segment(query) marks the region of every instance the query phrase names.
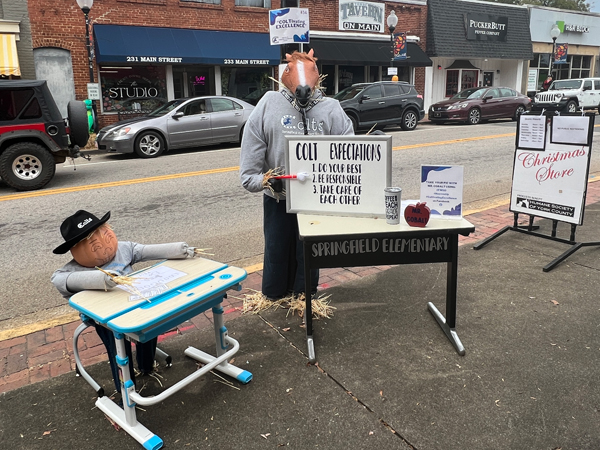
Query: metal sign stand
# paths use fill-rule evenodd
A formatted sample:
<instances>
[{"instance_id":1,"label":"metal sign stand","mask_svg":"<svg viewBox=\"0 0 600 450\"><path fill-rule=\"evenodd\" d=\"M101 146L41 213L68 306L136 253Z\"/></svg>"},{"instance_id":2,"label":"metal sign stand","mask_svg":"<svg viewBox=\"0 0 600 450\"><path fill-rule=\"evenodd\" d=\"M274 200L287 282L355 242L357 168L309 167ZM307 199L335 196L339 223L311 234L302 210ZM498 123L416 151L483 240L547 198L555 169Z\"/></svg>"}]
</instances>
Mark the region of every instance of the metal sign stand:
<instances>
[{"instance_id":1,"label":"metal sign stand","mask_svg":"<svg viewBox=\"0 0 600 450\"><path fill-rule=\"evenodd\" d=\"M571 245L571 248L556 258L550 263L543 267L543 272L548 272L571 255L582 247L591 246L600 246L600 242L575 242L575 234L577 225L571 224L570 238L567 240L556 236L558 220L552 220L552 228L551 235L547 235L533 231L534 230L533 221L536 216L529 215L529 225L525 226L518 226L518 219L519 213L514 212L514 222L513 226L507 226L485 239L474 245L472 249L477 250L482 248L490 242L501 235L510 230L559 242Z\"/></svg>"}]
</instances>

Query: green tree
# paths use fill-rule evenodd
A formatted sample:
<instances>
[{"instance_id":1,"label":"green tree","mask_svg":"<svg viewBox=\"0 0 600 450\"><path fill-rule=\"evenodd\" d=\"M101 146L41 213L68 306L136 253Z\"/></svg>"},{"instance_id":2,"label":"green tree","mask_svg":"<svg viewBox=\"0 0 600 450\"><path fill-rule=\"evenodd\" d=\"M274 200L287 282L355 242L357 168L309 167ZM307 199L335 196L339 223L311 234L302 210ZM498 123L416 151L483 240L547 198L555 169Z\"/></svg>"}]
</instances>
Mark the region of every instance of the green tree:
<instances>
[{"instance_id":1,"label":"green tree","mask_svg":"<svg viewBox=\"0 0 600 450\"><path fill-rule=\"evenodd\" d=\"M556 8L568 10L585 11L590 11L590 4L583 0L483 0L488 2L498 3L522 5L528 4L538 6L543 6Z\"/></svg>"}]
</instances>

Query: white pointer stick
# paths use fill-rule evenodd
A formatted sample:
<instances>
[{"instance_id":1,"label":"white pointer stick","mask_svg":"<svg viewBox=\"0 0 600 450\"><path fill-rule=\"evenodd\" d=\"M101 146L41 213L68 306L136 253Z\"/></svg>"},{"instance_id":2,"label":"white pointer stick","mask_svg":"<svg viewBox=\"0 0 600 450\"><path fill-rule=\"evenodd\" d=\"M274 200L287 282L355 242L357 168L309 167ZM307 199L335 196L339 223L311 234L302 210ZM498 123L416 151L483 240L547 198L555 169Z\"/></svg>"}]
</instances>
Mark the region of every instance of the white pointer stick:
<instances>
[{"instance_id":1,"label":"white pointer stick","mask_svg":"<svg viewBox=\"0 0 600 450\"><path fill-rule=\"evenodd\" d=\"M297 179L300 181L304 181L308 179L309 177L309 173L305 172L299 172L299 173L295 175L289 174L291 175L282 175L273 177L273 178L278 179Z\"/></svg>"}]
</instances>

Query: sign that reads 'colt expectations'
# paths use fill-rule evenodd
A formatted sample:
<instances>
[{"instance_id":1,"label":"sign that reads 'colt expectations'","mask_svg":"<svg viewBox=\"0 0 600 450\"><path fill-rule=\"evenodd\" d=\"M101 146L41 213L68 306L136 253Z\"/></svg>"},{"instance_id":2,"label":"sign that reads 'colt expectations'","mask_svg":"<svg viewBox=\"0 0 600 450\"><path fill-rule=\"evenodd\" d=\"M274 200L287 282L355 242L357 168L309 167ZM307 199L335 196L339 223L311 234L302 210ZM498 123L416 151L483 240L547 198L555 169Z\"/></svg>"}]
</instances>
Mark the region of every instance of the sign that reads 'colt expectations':
<instances>
[{"instance_id":1,"label":"sign that reads 'colt expectations'","mask_svg":"<svg viewBox=\"0 0 600 450\"><path fill-rule=\"evenodd\" d=\"M379 3L351 0L339 0L339 30L352 31L364 31L384 33L385 29L384 14L385 16L385 5Z\"/></svg>"},{"instance_id":2,"label":"sign that reads 'colt expectations'","mask_svg":"<svg viewBox=\"0 0 600 450\"><path fill-rule=\"evenodd\" d=\"M288 174L293 175L304 173L308 175L305 180L293 179L287 181L287 211L294 213L302 212L320 214L344 216L385 217L384 189L391 184L391 136L286 136L287 141L286 164Z\"/></svg>"},{"instance_id":3,"label":"sign that reads 'colt expectations'","mask_svg":"<svg viewBox=\"0 0 600 450\"><path fill-rule=\"evenodd\" d=\"M469 13L465 15L465 22L467 38L469 40L507 41L508 17L502 16L494 16L486 14L479 14Z\"/></svg>"}]
</instances>

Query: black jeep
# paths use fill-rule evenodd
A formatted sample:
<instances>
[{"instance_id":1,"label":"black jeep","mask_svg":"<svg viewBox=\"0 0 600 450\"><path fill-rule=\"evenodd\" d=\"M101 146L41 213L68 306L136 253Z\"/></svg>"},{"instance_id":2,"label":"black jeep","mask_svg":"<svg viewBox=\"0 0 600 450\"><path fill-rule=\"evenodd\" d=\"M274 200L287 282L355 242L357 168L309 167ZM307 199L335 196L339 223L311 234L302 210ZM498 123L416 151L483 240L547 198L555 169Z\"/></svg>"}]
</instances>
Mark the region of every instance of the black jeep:
<instances>
[{"instance_id":1,"label":"black jeep","mask_svg":"<svg viewBox=\"0 0 600 450\"><path fill-rule=\"evenodd\" d=\"M67 157L74 158L80 156L80 148L86 145L89 137L87 111L84 103L80 101L72 101L68 103L68 120L63 119L45 80L0 80L0 177L6 184L20 191L34 190L42 188L53 178L56 169L55 165L65 162Z\"/></svg>"}]
</instances>

